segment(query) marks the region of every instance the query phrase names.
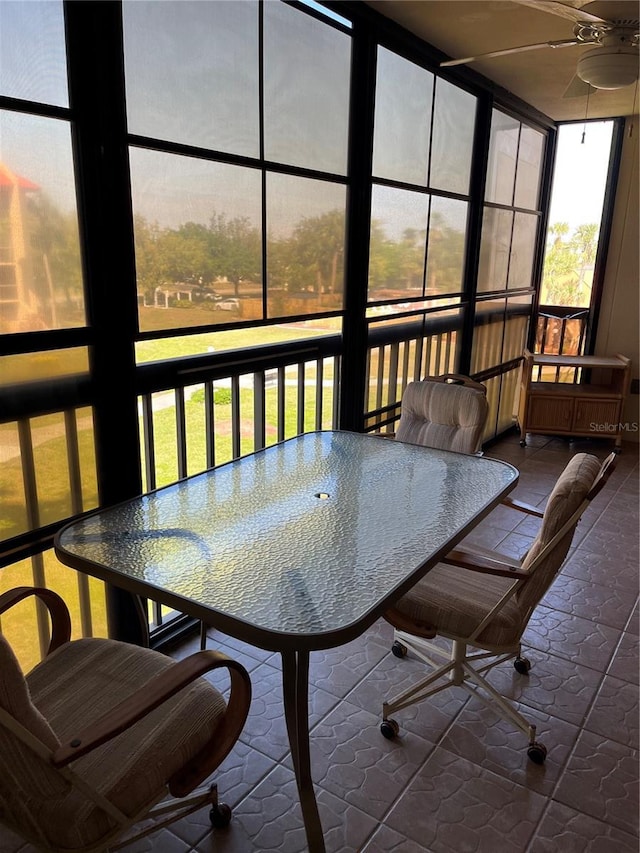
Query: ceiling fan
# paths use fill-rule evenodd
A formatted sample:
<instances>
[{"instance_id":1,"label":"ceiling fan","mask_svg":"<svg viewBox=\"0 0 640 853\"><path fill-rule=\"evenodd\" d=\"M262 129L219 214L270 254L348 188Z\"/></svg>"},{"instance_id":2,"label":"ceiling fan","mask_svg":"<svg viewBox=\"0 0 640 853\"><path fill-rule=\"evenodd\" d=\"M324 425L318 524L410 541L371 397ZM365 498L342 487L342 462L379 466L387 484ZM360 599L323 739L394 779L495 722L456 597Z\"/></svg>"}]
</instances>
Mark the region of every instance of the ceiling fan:
<instances>
[{"instance_id":1,"label":"ceiling fan","mask_svg":"<svg viewBox=\"0 0 640 853\"><path fill-rule=\"evenodd\" d=\"M609 20L587 11L577 2L561 2L557 0L513 0L513 2L563 17L574 22L573 38L564 39L503 49L475 56L451 60L440 63L441 67L449 67L500 56L548 47L552 49L580 45L594 45L593 49L582 53L577 63L576 73L562 97L579 97L598 90L610 90L619 89L636 83L640 74L638 46L640 38L638 19L613 17ZM587 3L586 6L604 7L609 4L613 13L617 3Z\"/></svg>"}]
</instances>

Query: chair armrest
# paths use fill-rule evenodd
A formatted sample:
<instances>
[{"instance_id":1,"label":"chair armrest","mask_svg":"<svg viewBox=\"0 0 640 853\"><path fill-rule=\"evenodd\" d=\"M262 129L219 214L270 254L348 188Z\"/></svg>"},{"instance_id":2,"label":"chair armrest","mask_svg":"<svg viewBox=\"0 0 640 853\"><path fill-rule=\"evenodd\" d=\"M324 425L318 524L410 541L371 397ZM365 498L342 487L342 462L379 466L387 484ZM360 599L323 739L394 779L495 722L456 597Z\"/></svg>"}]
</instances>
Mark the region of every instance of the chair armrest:
<instances>
[{"instance_id":1,"label":"chair armrest","mask_svg":"<svg viewBox=\"0 0 640 853\"><path fill-rule=\"evenodd\" d=\"M54 767L63 767L110 740L130 727L174 695L207 672L224 667L228 669L231 679L231 690L225 716L238 719L238 724L227 728L223 735L233 743L244 725L251 700L251 681L245 668L236 661L219 652L210 650L198 652L178 662L155 677L97 721L70 739L69 743L58 748L51 757Z\"/></svg>"},{"instance_id":2,"label":"chair armrest","mask_svg":"<svg viewBox=\"0 0 640 853\"><path fill-rule=\"evenodd\" d=\"M541 518L544 516L544 512L538 508L508 496L502 499L501 504L510 508Z\"/></svg>"},{"instance_id":3,"label":"chair armrest","mask_svg":"<svg viewBox=\"0 0 640 853\"><path fill-rule=\"evenodd\" d=\"M47 654L51 653L70 640L71 632L71 624L69 612L66 603L58 594L49 589L38 587L29 587L25 586L15 588L0 595L0 615L19 602L31 596L37 597L48 609L52 625L52 634Z\"/></svg>"},{"instance_id":4,"label":"chair armrest","mask_svg":"<svg viewBox=\"0 0 640 853\"><path fill-rule=\"evenodd\" d=\"M505 577L511 579L526 578L530 576L528 572L520 570L520 563L500 554L490 556L486 554L478 554L461 549L454 549L440 561L445 564L452 565L482 573Z\"/></svg>"}]
</instances>

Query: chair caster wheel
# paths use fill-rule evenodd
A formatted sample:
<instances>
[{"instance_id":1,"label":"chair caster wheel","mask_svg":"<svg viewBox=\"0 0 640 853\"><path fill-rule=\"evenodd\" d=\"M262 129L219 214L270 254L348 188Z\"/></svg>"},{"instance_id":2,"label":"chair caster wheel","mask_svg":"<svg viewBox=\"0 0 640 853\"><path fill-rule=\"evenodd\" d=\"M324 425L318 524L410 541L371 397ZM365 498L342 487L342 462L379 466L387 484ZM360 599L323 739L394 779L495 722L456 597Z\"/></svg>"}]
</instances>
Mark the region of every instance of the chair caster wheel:
<instances>
[{"instance_id":1,"label":"chair caster wheel","mask_svg":"<svg viewBox=\"0 0 640 853\"><path fill-rule=\"evenodd\" d=\"M229 826L232 815L232 810L226 803L219 803L209 811L209 818L213 827L217 829L223 829Z\"/></svg>"},{"instance_id":2,"label":"chair caster wheel","mask_svg":"<svg viewBox=\"0 0 640 853\"><path fill-rule=\"evenodd\" d=\"M392 739L396 737L399 733L399 726L397 722L393 719L389 719L383 721L380 726L380 730L384 737L388 739Z\"/></svg>"},{"instance_id":3,"label":"chair caster wheel","mask_svg":"<svg viewBox=\"0 0 640 853\"><path fill-rule=\"evenodd\" d=\"M547 750L543 743L535 742L528 747L527 754L530 760L539 765L543 764L547 755Z\"/></svg>"},{"instance_id":4,"label":"chair caster wheel","mask_svg":"<svg viewBox=\"0 0 640 853\"><path fill-rule=\"evenodd\" d=\"M528 674L531 668L531 663L527 658L521 657L516 657L513 663L515 669L519 674L526 675Z\"/></svg>"},{"instance_id":5,"label":"chair caster wheel","mask_svg":"<svg viewBox=\"0 0 640 853\"><path fill-rule=\"evenodd\" d=\"M398 658L404 658L407 654L407 647L400 642L396 640L392 645L391 650L394 656Z\"/></svg>"}]
</instances>

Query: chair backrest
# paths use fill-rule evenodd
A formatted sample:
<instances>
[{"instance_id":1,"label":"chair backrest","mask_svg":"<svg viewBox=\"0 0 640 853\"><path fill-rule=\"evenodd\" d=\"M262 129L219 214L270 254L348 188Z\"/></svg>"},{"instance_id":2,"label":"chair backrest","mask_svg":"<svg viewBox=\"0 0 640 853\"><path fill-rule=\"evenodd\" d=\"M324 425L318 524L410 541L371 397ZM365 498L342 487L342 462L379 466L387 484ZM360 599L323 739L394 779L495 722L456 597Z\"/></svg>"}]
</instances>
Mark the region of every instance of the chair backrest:
<instances>
[{"instance_id":1,"label":"chair backrest","mask_svg":"<svg viewBox=\"0 0 640 853\"><path fill-rule=\"evenodd\" d=\"M602 488L615 465L615 454L611 454L602 464L595 456L583 453L573 456L558 479L547 501L540 529L537 536L522 562L521 568L532 573L515 596L526 619L550 586L561 568L569 550L578 521L591 500Z\"/></svg>"},{"instance_id":2,"label":"chair backrest","mask_svg":"<svg viewBox=\"0 0 640 853\"><path fill-rule=\"evenodd\" d=\"M34 840L44 840L37 818L39 808L42 803L67 791L70 785L56 769L49 764L45 757L48 750L53 752L60 744L49 724L32 702L29 689L19 664L11 647L0 633L0 810L6 823L29 830ZM26 737L31 736L41 743L41 756L20 738L14 729L20 728Z\"/></svg>"},{"instance_id":3,"label":"chair backrest","mask_svg":"<svg viewBox=\"0 0 640 853\"><path fill-rule=\"evenodd\" d=\"M409 383L406 387L402 399L400 420L396 434L396 440L441 449L451 450L469 454L477 453L481 447L483 433L489 410L484 387L465 377L454 375L447 375Z\"/></svg>"}]
</instances>

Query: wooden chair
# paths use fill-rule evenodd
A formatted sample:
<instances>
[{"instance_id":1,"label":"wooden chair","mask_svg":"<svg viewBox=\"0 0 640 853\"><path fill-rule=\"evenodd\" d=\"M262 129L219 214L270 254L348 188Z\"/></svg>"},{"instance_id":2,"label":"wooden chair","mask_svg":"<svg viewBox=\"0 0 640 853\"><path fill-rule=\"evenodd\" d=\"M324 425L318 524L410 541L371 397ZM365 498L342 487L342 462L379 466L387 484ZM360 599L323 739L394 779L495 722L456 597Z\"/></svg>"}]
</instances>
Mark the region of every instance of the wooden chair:
<instances>
[{"instance_id":1,"label":"wooden chair","mask_svg":"<svg viewBox=\"0 0 640 853\"><path fill-rule=\"evenodd\" d=\"M226 826L231 816L230 808L218 802L216 786L195 790L222 762L236 742L244 726L251 700L251 682L243 666L215 651L199 652L177 662L157 651L107 639L70 639L70 617L64 601L51 590L23 586L0 595L0 614L32 595L48 607L53 630L47 656L25 677L9 643L0 634L0 821L37 847L49 851L109 851L144 836L208 804L213 826ZM227 701L202 675L221 668L228 670L231 690ZM151 818L154 822L135 832L134 824Z\"/></svg>"},{"instance_id":2,"label":"wooden chair","mask_svg":"<svg viewBox=\"0 0 640 853\"><path fill-rule=\"evenodd\" d=\"M397 657L404 657L409 650L431 667L430 673L416 684L383 704L382 734L391 739L399 733L399 724L389 716L451 686L464 688L522 730L529 738L528 755L535 763L543 763L547 749L536 740L536 729L485 679L484 674L500 663L513 658L516 671L527 674L531 663L521 655L521 637L535 608L559 572L569 550L576 525L587 506L604 485L615 465L616 454L612 452L601 465L596 457L581 452L571 459L557 481L543 512L518 501L506 501L512 508L543 518L540 530L524 559L520 562L495 552L458 549L452 551L386 613L384 618L395 627L395 640L392 650ZM437 636L451 640L450 651L428 641Z\"/></svg>"}]
</instances>

